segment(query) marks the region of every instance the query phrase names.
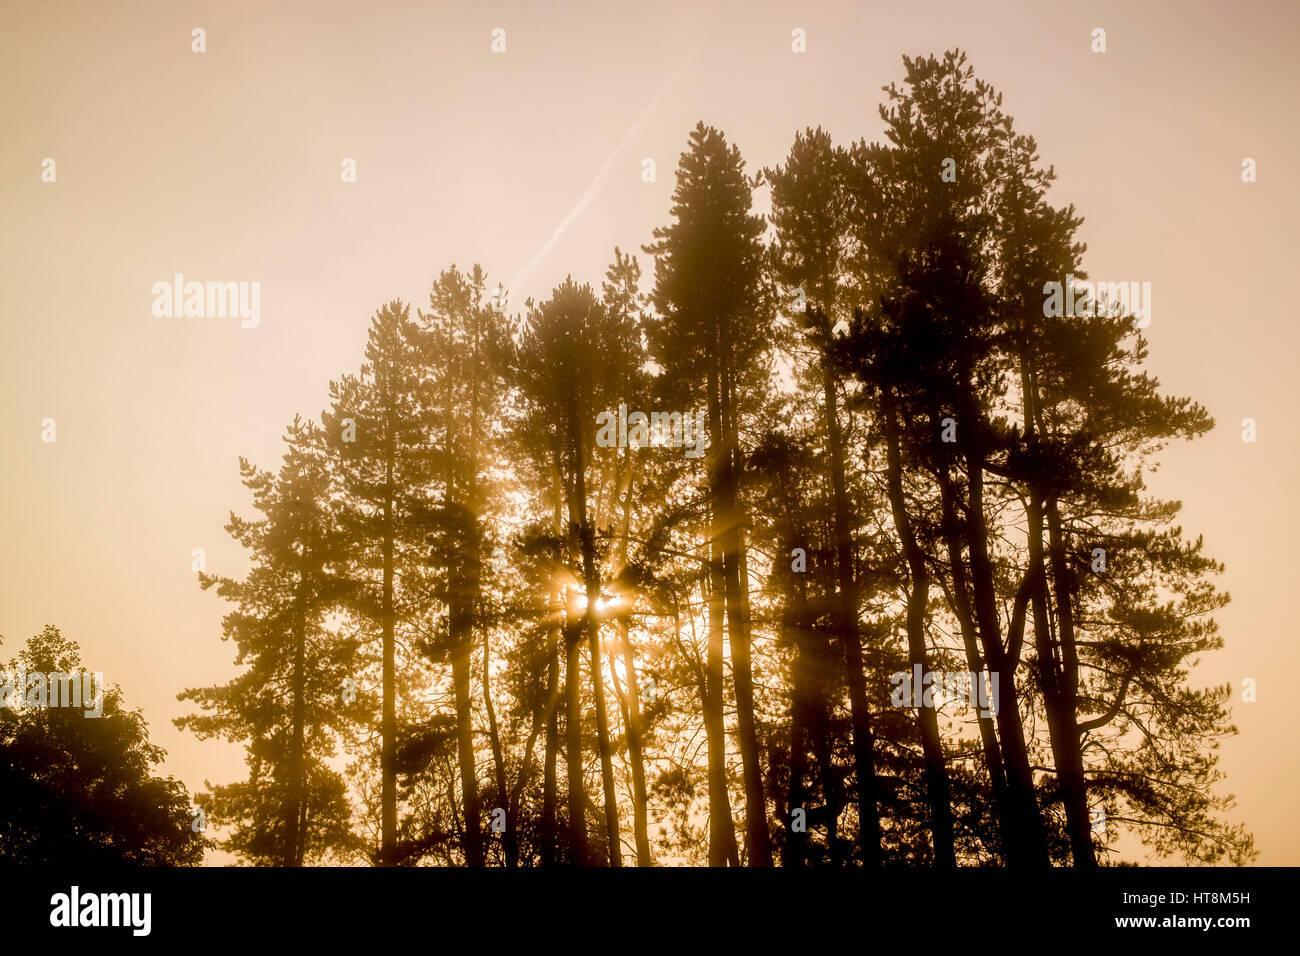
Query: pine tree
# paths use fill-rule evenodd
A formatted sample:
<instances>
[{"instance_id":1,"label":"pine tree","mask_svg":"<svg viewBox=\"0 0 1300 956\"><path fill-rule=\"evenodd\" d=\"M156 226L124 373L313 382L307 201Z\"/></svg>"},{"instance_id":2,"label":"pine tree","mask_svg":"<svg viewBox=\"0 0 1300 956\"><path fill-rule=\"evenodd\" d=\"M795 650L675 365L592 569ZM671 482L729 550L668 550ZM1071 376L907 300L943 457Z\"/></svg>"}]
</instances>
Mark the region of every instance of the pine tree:
<instances>
[{"instance_id":1,"label":"pine tree","mask_svg":"<svg viewBox=\"0 0 1300 956\"><path fill-rule=\"evenodd\" d=\"M848 470L840 396L843 389L839 373L832 359L836 324L850 315L844 258L848 240L849 203L844 184L845 155L832 147L829 135L818 129L797 135L785 166L764 171L772 190L772 221L777 230L772 249L775 279L785 287L786 297L798 290L805 336L818 355L813 383L821 393L821 423L825 429L828 481L833 496L836 575L839 595L835 626L840 643L851 708L861 851L867 865L880 865L880 832L873 739L863 664L854 534L859 521L849 500Z\"/></svg>"},{"instance_id":2,"label":"pine tree","mask_svg":"<svg viewBox=\"0 0 1300 956\"><path fill-rule=\"evenodd\" d=\"M624 605L615 617L618 644L623 656L627 694L618 687L617 669L610 665L627 729L628 758L631 765L634 839L638 866L653 865L648 830L648 802L644 752L644 733L636 655L631 635L630 619L637 591L629 576L629 546L643 471L648 467L630 442L622 451L613 487L619 524L613 570L614 579L623 583L621 591L616 585L615 595ZM602 300L606 313L609 340L601 351L615 361L607 370L610 392L630 408L641 408L650 397L650 384L645 369L647 358L643 343L645 303L639 289L641 269L634 255L624 254L616 247L602 287Z\"/></svg>"},{"instance_id":3,"label":"pine tree","mask_svg":"<svg viewBox=\"0 0 1300 956\"><path fill-rule=\"evenodd\" d=\"M604 351L616 340L610 338L611 316L589 286L579 286L570 279L555 289L550 299L532 309L518 349L516 381L532 423L531 431L540 438L562 489L571 555L571 579L565 593L565 629L570 835L571 848L579 862L585 858L587 839L582 811L585 801L581 753L581 641L585 636L588 650L609 863L621 866L621 845L605 695L604 665L599 636L607 576L600 572L609 541L599 541L592 498L601 482L601 465L614 466L616 457L595 444L597 415L609 409L615 370L627 365L618 354Z\"/></svg>"},{"instance_id":4,"label":"pine tree","mask_svg":"<svg viewBox=\"0 0 1300 956\"><path fill-rule=\"evenodd\" d=\"M349 610L380 643L381 697L380 733L380 844L377 859L383 865L394 865L399 859L397 769L399 737L397 656L400 637L427 602L427 515L431 513L431 458L427 444L430 431L418 330L407 305L395 300L378 311L371 322L362 370L330 384L332 407L322 416L344 505L341 520L348 535L349 577L355 583Z\"/></svg>"},{"instance_id":5,"label":"pine tree","mask_svg":"<svg viewBox=\"0 0 1300 956\"><path fill-rule=\"evenodd\" d=\"M438 498L429 517L437 591L446 606L447 637L453 673L459 766L465 821L465 856L469 866L482 866L485 860L481 832L481 803L477 776L471 696L473 650L481 632L486 668L488 651L483 602L486 557L493 548L487 530L496 497L484 476L492 464L500 430L508 336L502 301L490 306L485 297L486 276L477 264L467 275L454 267L441 273L430 294L428 310L419 312L418 348L424 375L422 399L429 412L431 477ZM489 723L498 791L503 791L505 771L494 717ZM485 705L491 710L490 687L484 682ZM515 832L507 808L506 834Z\"/></svg>"},{"instance_id":6,"label":"pine tree","mask_svg":"<svg viewBox=\"0 0 1300 956\"><path fill-rule=\"evenodd\" d=\"M770 337L770 304L762 293L763 217L751 215L752 195L738 148L728 145L722 133L701 123L691 132L689 149L681 155L671 211L674 223L654 230L655 242L645 249L657 258L653 300L661 319L647 328L652 356L675 387L676 396L685 406L702 397L708 412L710 511L710 632L706 718L710 740L710 863L721 866L726 860L730 814L726 797L723 740L723 613L731 652L739 744L744 775L748 859L752 866L770 866L772 860L754 708L748 589L745 571L745 513L739 490L743 454L739 438L741 421L767 369L763 359Z\"/></svg>"},{"instance_id":7,"label":"pine tree","mask_svg":"<svg viewBox=\"0 0 1300 956\"><path fill-rule=\"evenodd\" d=\"M251 521L232 514L226 530L250 552L253 566L243 580L201 573L200 583L236 606L223 621L223 638L234 643L244 672L226 685L185 690L178 699L196 702L202 712L177 719L177 726L205 737L217 736L245 744L249 776L246 782L214 787L208 799L213 824L229 823L235 829L223 845L253 863L295 866L330 855L342 859L355 850L343 780L329 765L348 717L359 716L354 695L347 691L358 644L329 627L349 587L341 573L346 561L345 545L320 428L296 416L285 436L288 449L279 473L264 472L241 458L241 476L261 517Z\"/></svg>"}]
</instances>

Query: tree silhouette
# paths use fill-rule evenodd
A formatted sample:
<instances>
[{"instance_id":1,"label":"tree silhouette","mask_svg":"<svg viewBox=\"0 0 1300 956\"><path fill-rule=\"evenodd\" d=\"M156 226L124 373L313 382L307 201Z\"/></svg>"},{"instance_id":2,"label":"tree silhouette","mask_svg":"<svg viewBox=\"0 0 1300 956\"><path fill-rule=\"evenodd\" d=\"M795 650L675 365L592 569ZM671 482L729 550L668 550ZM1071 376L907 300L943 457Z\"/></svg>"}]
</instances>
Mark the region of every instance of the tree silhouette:
<instances>
[{"instance_id":1,"label":"tree silhouette","mask_svg":"<svg viewBox=\"0 0 1300 956\"><path fill-rule=\"evenodd\" d=\"M346 596L344 534L331 490L331 474L320 427L296 417L285 435L288 450L278 475L262 471L241 458L241 474L262 517L249 521L232 514L226 530L251 552L253 567L243 581L201 573L200 582L237 606L224 620L224 637L235 644L243 673L225 685L185 690L177 698L196 702L202 713L176 719L177 726L204 738L214 736L247 743L248 781L213 788L205 800L213 824L235 827L221 845L252 863L296 867L326 857L345 858L359 849L351 828L344 779L328 765L350 720L362 715L348 687L358 643L330 628L330 619Z\"/></svg>"},{"instance_id":2,"label":"tree silhouette","mask_svg":"<svg viewBox=\"0 0 1300 956\"><path fill-rule=\"evenodd\" d=\"M1195 401L1162 394L1134 317L1104 297L1084 316L1046 309L1047 284L1086 278L1077 211L1052 204L1053 172L959 51L905 60L903 81L885 88L883 142L835 145L822 129L800 131L782 162L749 179L739 149L714 127L696 125L680 158L668 223L652 233L653 284L644 296L640 262L616 248L599 290L573 277L513 313L479 268L442 270L417 317L399 300L374 315L360 372L337 379L319 426L295 419L284 466L274 475L241 465L261 518L229 525L254 558L246 579L203 578L236 605L224 624L246 670L225 686L185 692L205 710L180 725L245 743L250 779L212 789L207 805L234 829L225 844L251 862L288 864L364 855L379 863L522 866L656 864L831 866L1101 865L1125 828L1160 853L1203 862L1249 862L1251 836L1225 820L1214 746L1231 728L1225 688L1193 689L1189 668L1221 643L1213 616L1228 598L1212 585L1219 565L1176 525L1177 503L1152 499L1144 479L1167 442L1204 435L1213 422ZM708 422L702 459L634 417L647 413ZM934 679L959 671L975 681L970 709ZM900 699L898 678L920 671L914 699ZM771 188L771 215L756 215L755 191ZM332 768L335 745L349 747L348 773ZM337 692L351 678L359 693L348 703ZM743 843L731 809L743 802Z\"/></svg>"},{"instance_id":3,"label":"tree silhouette","mask_svg":"<svg viewBox=\"0 0 1300 956\"><path fill-rule=\"evenodd\" d=\"M841 417L849 412L841 408L842 381L833 359L835 324L846 317L849 290L843 287L849 274L842 264L849 246L848 218L849 204L844 182L846 155L832 147L829 135L819 129L797 135L785 167L765 171L765 177L772 187L772 221L777 231L772 247L773 277L787 288L801 291L805 336L818 354L817 373L810 385L820 385L827 457L826 468L833 501L835 570L838 593L834 618L850 698L853 729L853 748L862 859L870 865L879 865L881 841L873 737L863 664L855 532L860 521L849 499L845 440ZM830 844L835 845L835 814L831 819Z\"/></svg>"},{"instance_id":4,"label":"tree silhouette","mask_svg":"<svg viewBox=\"0 0 1300 956\"><path fill-rule=\"evenodd\" d=\"M0 849L0 864L24 866L84 866L89 865L186 866L199 864L209 841L195 825L189 795L181 781L152 775L165 752L150 742L141 711L128 709L117 686L103 687L102 714L90 717L84 707L53 706L42 688L38 701L34 692L39 681L58 674L82 681L84 705L85 678L91 677L81 661L78 645L64 637L57 627L47 625L6 665L4 699L0 701ZM26 686L18 687L18 673L27 673Z\"/></svg>"},{"instance_id":5,"label":"tree silhouette","mask_svg":"<svg viewBox=\"0 0 1300 956\"><path fill-rule=\"evenodd\" d=\"M710 437L710 617L709 672L710 780L711 862L718 865L732 856L722 767L723 659L723 614L731 651L738 737L744 776L747 847L750 865L767 866L772 862L754 714L747 573L745 569L745 515L739 492L741 459L740 428L747 401L766 368L761 361L769 339L769 305L761 288L763 218L749 214L753 199L740 154L717 130L700 124L692 131L688 150L682 154L671 212L675 222L654 231L656 242L645 248L657 258L653 300L661 318L647 327L651 350L684 406L703 396L707 408Z\"/></svg>"},{"instance_id":6,"label":"tree silhouette","mask_svg":"<svg viewBox=\"0 0 1300 956\"><path fill-rule=\"evenodd\" d=\"M361 372L331 383L332 408L322 416L344 504L341 520L350 538L347 547L351 565L347 573L354 584L349 608L372 635L377 631L381 646L380 783L380 862L390 866L399 860L397 772L399 738L397 657L400 627L407 627L420 608L426 589L424 584L426 523L422 519L431 512L431 461L427 451L428 421L417 329L407 305L395 300L377 312L371 324Z\"/></svg>"}]
</instances>

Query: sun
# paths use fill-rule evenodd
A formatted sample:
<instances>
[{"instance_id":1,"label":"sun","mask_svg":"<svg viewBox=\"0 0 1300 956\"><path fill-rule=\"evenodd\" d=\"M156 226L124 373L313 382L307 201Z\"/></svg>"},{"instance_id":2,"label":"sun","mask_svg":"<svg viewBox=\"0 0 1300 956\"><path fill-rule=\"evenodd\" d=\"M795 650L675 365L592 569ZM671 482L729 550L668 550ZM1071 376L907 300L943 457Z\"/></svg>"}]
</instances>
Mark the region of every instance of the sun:
<instances>
[{"instance_id":1,"label":"sun","mask_svg":"<svg viewBox=\"0 0 1300 956\"><path fill-rule=\"evenodd\" d=\"M619 608L624 601L620 595L603 592L596 598L595 609L596 613L599 614ZM575 587L570 589L570 598L578 611L585 611L588 606L588 599L585 591Z\"/></svg>"}]
</instances>

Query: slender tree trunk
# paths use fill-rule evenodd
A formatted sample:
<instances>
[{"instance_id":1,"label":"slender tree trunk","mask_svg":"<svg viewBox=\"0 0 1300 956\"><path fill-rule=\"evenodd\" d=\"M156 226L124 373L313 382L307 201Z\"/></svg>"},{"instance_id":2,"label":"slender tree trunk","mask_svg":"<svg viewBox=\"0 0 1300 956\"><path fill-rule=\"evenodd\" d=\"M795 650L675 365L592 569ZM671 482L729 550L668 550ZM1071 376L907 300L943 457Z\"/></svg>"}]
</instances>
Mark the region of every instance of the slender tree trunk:
<instances>
[{"instance_id":1,"label":"slender tree trunk","mask_svg":"<svg viewBox=\"0 0 1300 956\"><path fill-rule=\"evenodd\" d=\"M1057 498L1044 496L1037 487L1029 488L1029 531L1031 558L1038 581L1034 610L1037 649L1054 760L1065 807L1073 862L1077 868L1097 867L1092 831L1077 714L1078 660L1074 634L1073 597ZM1028 348L1021 348L1021 377L1026 409L1026 442L1033 443L1045 436L1035 374L1031 369ZM1047 584L1043 537L1044 516L1047 521L1052 587L1058 615L1060 660L1054 652L1047 601Z\"/></svg>"},{"instance_id":2,"label":"slender tree trunk","mask_svg":"<svg viewBox=\"0 0 1300 956\"><path fill-rule=\"evenodd\" d=\"M519 819L519 810L522 804L522 795L532 782L537 741L555 708L557 702L549 697L542 705L534 711L534 718L525 747L524 757L514 786L507 795L507 814L511 825L507 831L509 833L515 831L514 823ZM517 833L513 841L514 863L507 859L507 866L517 866L519 854Z\"/></svg>"},{"instance_id":3,"label":"slender tree trunk","mask_svg":"<svg viewBox=\"0 0 1300 956\"><path fill-rule=\"evenodd\" d=\"M461 843L467 867L485 866L481 816L481 799L477 777L472 708L473 632L476 583L477 543L472 530L467 534L463 525L456 532L463 535L462 548L468 553L462 566L446 568L449 580L448 625L456 716L457 752L465 827ZM470 517L467 509L458 508L454 502L455 492L454 475L449 473L447 479L447 505L443 511L451 522L464 522Z\"/></svg>"},{"instance_id":4,"label":"slender tree trunk","mask_svg":"<svg viewBox=\"0 0 1300 956\"><path fill-rule=\"evenodd\" d=\"M1027 518L1031 569L1034 576L1034 625L1040 684L1043 693L1055 766L1064 804L1074 866L1088 869L1096 866L1077 713L1078 663L1074 632L1072 591L1056 494L1031 478L1027 490ZM1039 401L1038 376L1029 339L1037 319L1031 314L1022 329L1019 351L1019 365L1025 424L1024 441L1029 450L1040 450L1039 444L1049 438ZM1045 518L1048 527L1051 582L1057 610L1059 660L1056 654L1048 604L1047 564L1043 539Z\"/></svg>"},{"instance_id":5,"label":"slender tree trunk","mask_svg":"<svg viewBox=\"0 0 1300 956\"><path fill-rule=\"evenodd\" d=\"M597 614L597 606L601 596L600 579L595 557L595 529L588 520L586 495L585 456L579 425L572 414L570 420L570 433L575 459L574 495L570 508L571 517L575 518L579 534L586 600L583 624L588 642L597 733L598 754L600 763L607 833L609 865L616 867L621 866L621 844L607 714L605 706L603 667L599 636L600 623Z\"/></svg>"},{"instance_id":6,"label":"slender tree trunk","mask_svg":"<svg viewBox=\"0 0 1300 956\"><path fill-rule=\"evenodd\" d=\"M645 778L643 744L643 733L635 655L631 639L627 613L621 613L617 620L618 641L624 657L628 694L627 708L628 746L633 782L634 835L637 852L637 867L653 866L653 861L648 837L647 796ZM632 504L636 475L636 463L630 448L626 451L628 472L623 504L623 516L619 560L622 567L626 567Z\"/></svg>"},{"instance_id":7,"label":"slender tree trunk","mask_svg":"<svg viewBox=\"0 0 1300 956\"><path fill-rule=\"evenodd\" d=\"M586 798L582 747L581 648L586 616L570 614L576 601L566 592L565 630L566 666L566 721L569 816L569 837L572 862L579 866L587 866L590 859L586 826ZM566 450L571 459L573 484L564 481L569 521L570 560L576 556L573 551L574 536L585 537L586 529L580 511L586 492L581 486L585 464L580 441L575 409L569 408L569 443ZM585 558L585 543L578 543Z\"/></svg>"},{"instance_id":8,"label":"slender tree trunk","mask_svg":"<svg viewBox=\"0 0 1300 956\"><path fill-rule=\"evenodd\" d=\"M709 618L704 711L708 756L708 782L710 829L709 857L711 866L739 865L739 853L733 825L726 775L726 746L723 696L724 692L724 637L723 632L725 589L723 578L720 546L712 539L707 545L711 555L707 587Z\"/></svg>"},{"instance_id":9,"label":"slender tree trunk","mask_svg":"<svg viewBox=\"0 0 1300 956\"><path fill-rule=\"evenodd\" d=\"M960 537L960 529L951 477L944 463L938 476L942 501L942 520L951 573L953 611L959 623L968 668L977 680L984 670L970 597L970 589ZM1020 865L1029 861L1022 828L1008 791L1005 769L993 717L980 707L977 716L986 765L997 811L1007 865Z\"/></svg>"},{"instance_id":10,"label":"slender tree trunk","mask_svg":"<svg viewBox=\"0 0 1300 956\"><path fill-rule=\"evenodd\" d=\"M540 854L542 866L547 866L555 863L557 800L557 758L559 746L558 711L561 631L558 627L548 634L547 712L545 726L545 746L546 750L543 774L543 799Z\"/></svg>"},{"instance_id":11,"label":"slender tree trunk","mask_svg":"<svg viewBox=\"0 0 1300 956\"><path fill-rule=\"evenodd\" d=\"M807 820L808 812L805 779L807 772L806 736L808 705L808 664L803 614L799 614L788 630L795 648L795 655L792 671L791 700L790 774L788 788L787 831L784 845L783 864L787 867L803 867L807 861L808 847ZM797 832L793 827L795 810L803 811L803 827Z\"/></svg>"},{"instance_id":12,"label":"slender tree trunk","mask_svg":"<svg viewBox=\"0 0 1300 956\"><path fill-rule=\"evenodd\" d=\"M469 413L463 501L459 501L455 467L450 468L447 483L447 500L463 538L464 560L460 567L446 569L451 580L450 637L453 649L453 676L456 698L458 754L465 819L464 851L468 867L483 867L486 863L481 814L482 806L478 782L472 708L472 663L480 584L480 565L478 521L477 442L479 377L478 312L471 309L471 369Z\"/></svg>"},{"instance_id":13,"label":"slender tree trunk","mask_svg":"<svg viewBox=\"0 0 1300 956\"><path fill-rule=\"evenodd\" d=\"M831 735L831 711L835 683L834 678L838 673L830 645L819 636L815 634L810 636L814 646L814 678L811 689L809 731L818 765L821 785L827 842L831 864L842 864L843 854L838 832L838 817L843 804L839 794L840 789L832 756Z\"/></svg>"},{"instance_id":14,"label":"slender tree trunk","mask_svg":"<svg viewBox=\"0 0 1300 956\"><path fill-rule=\"evenodd\" d=\"M612 753L605 702L602 655L599 640L599 624L595 614L594 605L599 595L598 586L593 593L592 589L588 589L587 629L597 723L597 732L607 833L609 844L609 864L614 867L622 866L621 844L614 776L612 766Z\"/></svg>"},{"instance_id":15,"label":"slender tree trunk","mask_svg":"<svg viewBox=\"0 0 1300 956\"><path fill-rule=\"evenodd\" d=\"M559 748L559 733L558 720L560 685L561 649L564 639L564 625L566 610L566 594L563 586L552 592L552 620L556 623L548 635L547 711L545 729L545 758L543 772L543 798L540 857L542 866L550 866L556 861L557 819L557 760ZM556 492L553 520L553 532L558 540L563 529L561 505L563 482L560 470L555 468Z\"/></svg>"},{"instance_id":16,"label":"slender tree trunk","mask_svg":"<svg viewBox=\"0 0 1300 956\"><path fill-rule=\"evenodd\" d=\"M494 763L498 799L505 816L502 844L507 868L516 868L518 860L518 850L513 809L510 805L510 796L507 782L506 771L498 725L490 690L490 657L488 637L485 632L483 643L484 660L483 665L483 696L489 724L489 737Z\"/></svg>"},{"instance_id":17,"label":"slender tree trunk","mask_svg":"<svg viewBox=\"0 0 1300 956\"><path fill-rule=\"evenodd\" d=\"M893 519L909 572L910 584L906 605L907 635L910 663L921 668L923 675L928 671L925 626L926 606L928 602L929 578L924 555L916 539L908 513L902 483L902 464L897 411L893 394L886 388L882 396L882 417L887 445L887 484ZM956 866L953 820L950 799L950 787L934 706L919 706L917 715L921 732L935 867L951 868ZM919 694L921 688L914 688L914 693Z\"/></svg>"},{"instance_id":18,"label":"slender tree trunk","mask_svg":"<svg viewBox=\"0 0 1300 956\"><path fill-rule=\"evenodd\" d=\"M637 866L642 867L654 866L648 834L647 796L643 749L643 732L635 654L626 620L620 617L618 628L619 641L623 651L628 692L628 742L633 781L634 821L634 830L637 852Z\"/></svg>"},{"instance_id":19,"label":"slender tree trunk","mask_svg":"<svg viewBox=\"0 0 1300 956\"><path fill-rule=\"evenodd\" d=\"M301 868L304 864L305 853L308 830L308 799L304 797L300 810L298 824L298 831L299 835L294 865Z\"/></svg>"},{"instance_id":20,"label":"slender tree trunk","mask_svg":"<svg viewBox=\"0 0 1300 956\"><path fill-rule=\"evenodd\" d=\"M472 725L471 680L471 647L468 633L457 638L453 635L452 665L457 723L458 760L461 782L465 829L462 843L466 866L481 867L485 864L481 827L481 802L477 783Z\"/></svg>"},{"instance_id":21,"label":"slender tree trunk","mask_svg":"<svg viewBox=\"0 0 1300 956\"><path fill-rule=\"evenodd\" d=\"M881 862L881 837L873 740L863 664L858 611L858 592L854 563L851 510L848 502L843 439L836 409L836 392L832 372L823 359L822 373L834 504L837 564L839 587L838 629L845 663L846 681L850 697L857 799L860 824L860 850L865 866L879 866Z\"/></svg>"},{"instance_id":22,"label":"slender tree trunk","mask_svg":"<svg viewBox=\"0 0 1300 956\"><path fill-rule=\"evenodd\" d=\"M588 861L585 815L586 799L582 758L581 709L581 660L580 656L582 630L580 621L567 626L564 636L566 651L566 763L568 775L569 835L571 863L584 867Z\"/></svg>"},{"instance_id":23,"label":"slender tree trunk","mask_svg":"<svg viewBox=\"0 0 1300 956\"><path fill-rule=\"evenodd\" d=\"M709 861L711 866L737 865L739 861L726 778L726 754L724 708L724 650L725 582L722 553L722 523L717 492L718 450L711 446L710 453L712 475L708 541L708 608L709 618L704 715L708 752L708 780L710 832ZM710 370L710 422L717 422L718 409L716 372Z\"/></svg>"},{"instance_id":24,"label":"slender tree trunk","mask_svg":"<svg viewBox=\"0 0 1300 956\"><path fill-rule=\"evenodd\" d=\"M381 865L388 866L395 862L397 817L396 808L396 775L395 638L394 581L394 501L393 474L395 454L391 413L386 429L387 441L385 471L385 492L382 540L383 570L382 621L382 710L381 727L382 741L381 764Z\"/></svg>"},{"instance_id":25,"label":"slender tree trunk","mask_svg":"<svg viewBox=\"0 0 1300 956\"><path fill-rule=\"evenodd\" d=\"M1052 500L1047 511L1054 591L1060 635L1062 659L1059 669L1056 661L1050 658L1055 685L1054 700L1049 702L1049 720L1054 760L1064 800L1074 865L1081 868L1094 868L1097 864L1092 833L1080 737L1077 721L1077 653L1075 647L1071 588L1057 503ZM1041 553L1041 514L1039 529ZM1044 655L1040 648L1040 663Z\"/></svg>"},{"instance_id":26,"label":"slender tree trunk","mask_svg":"<svg viewBox=\"0 0 1300 956\"><path fill-rule=\"evenodd\" d=\"M306 787L304 777L305 724L305 659L306 629L305 585L300 571L298 600L296 602L294 628L294 668L292 682L292 736L289 775L289 791L286 808L286 840L281 866L301 866L304 855L305 834L302 823Z\"/></svg>"},{"instance_id":27,"label":"slender tree trunk","mask_svg":"<svg viewBox=\"0 0 1300 956\"><path fill-rule=\"evenodd\" d=\"M727 620L730 639L737 712L737 735L741 753L746 801L746 830L749 866L772 866L772 859L755 723L752 672L746 608L747 603L741 596L738 555L741 535L733 533L728 535L734 547L724 550L723 558L727 597Z\"/></svg>"},{"instance_id":28,"label":"slender tree trunk","mask_svg":"<svg viewBox=\"0 0 1300 956\"><path fill-rule=\"evenodd\" d=\"M977 622L990 669L999 674L997 717L1010 797L1015 807L1018 820L1018 835L1023 841L1026 863L1036 866L1049 865L1046 841L1027 752L1015 676L1019 661L1011 658L1002 641L993 571L987 548L988 529L983 508L983 466L978 453L967 450L968 495L967 534Z\"/></svg>"},{"instance_id":29,"label":"slender tree trunk","mask_svg":"<svg viewBox=\"0 0 1300 956\"><path fill-rule=\"evenodd\" d=\"M738 741L741 753L745 794L748 865L755 867L770 867L772 863L771 843L766 814L766 802L758 751L754 705L748 593L742 582L742 556L746 547L742 511L738 503L736 464L737 447L731 402L724 391L724 404L721 417L724 444L720 479L723 545L723 568L726 592L727 625L733 666L733 681L736 700Z\"/></svg>"}]
</instances>

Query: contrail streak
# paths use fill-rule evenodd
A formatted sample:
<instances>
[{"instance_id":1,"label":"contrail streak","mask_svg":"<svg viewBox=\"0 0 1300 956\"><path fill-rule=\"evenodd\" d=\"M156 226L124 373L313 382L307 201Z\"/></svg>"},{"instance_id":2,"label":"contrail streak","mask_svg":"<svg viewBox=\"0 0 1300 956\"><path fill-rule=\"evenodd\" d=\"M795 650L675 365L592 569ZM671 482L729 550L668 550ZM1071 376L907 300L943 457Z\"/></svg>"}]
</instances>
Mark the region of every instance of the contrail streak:
<instances>
[{"instance_id":1,"label":"contrail streak","mask_svg":"<svg viewBox=\"0 0 1300 956\"><path fill-rule=\"evenodd\" d=\"M618 146L612 151L597 172L590 185L555 229L549 238L512 280L506 290L513 289L541 263L570 226L583 212L599 189L617 157L628 145L663 95L685 68L696 50L691 50L677 68L660 87L641 112Z\"/></svg>"}]
</instances>

